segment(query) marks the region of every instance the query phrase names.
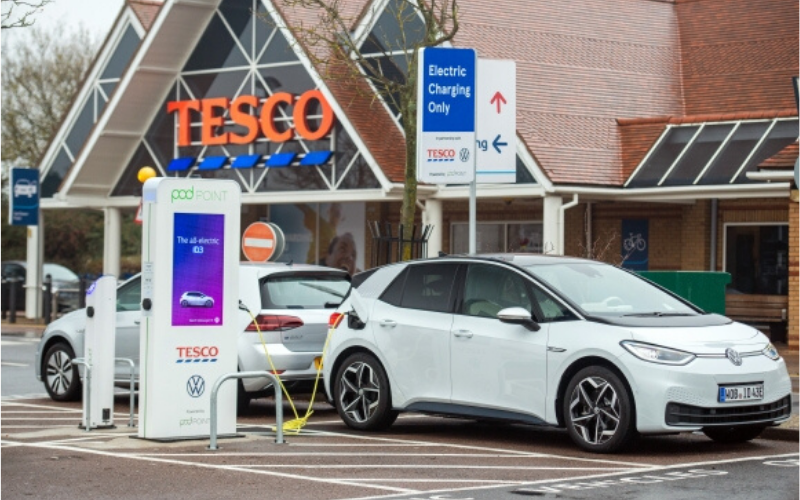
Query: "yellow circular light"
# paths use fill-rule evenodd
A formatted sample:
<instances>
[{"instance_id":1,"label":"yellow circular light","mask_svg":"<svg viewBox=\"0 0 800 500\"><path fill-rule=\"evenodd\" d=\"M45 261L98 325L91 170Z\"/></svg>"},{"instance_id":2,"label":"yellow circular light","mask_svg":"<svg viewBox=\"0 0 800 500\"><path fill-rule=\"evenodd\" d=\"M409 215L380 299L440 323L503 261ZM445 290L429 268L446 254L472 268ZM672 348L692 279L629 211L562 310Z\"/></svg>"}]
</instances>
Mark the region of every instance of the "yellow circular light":
<instances>
[{"instance_id":1,"label":"yellow circular light","mask_svg":"<svg viewBox=\"0 0 800 500\"><path fill-rule=\"evenodd\" d=\"M140 182L143 183L147 180L156 176L157 174L155 170L152 167L146 166L141 168L138 172L137 177Z\"/></svg>"}]
</instances>

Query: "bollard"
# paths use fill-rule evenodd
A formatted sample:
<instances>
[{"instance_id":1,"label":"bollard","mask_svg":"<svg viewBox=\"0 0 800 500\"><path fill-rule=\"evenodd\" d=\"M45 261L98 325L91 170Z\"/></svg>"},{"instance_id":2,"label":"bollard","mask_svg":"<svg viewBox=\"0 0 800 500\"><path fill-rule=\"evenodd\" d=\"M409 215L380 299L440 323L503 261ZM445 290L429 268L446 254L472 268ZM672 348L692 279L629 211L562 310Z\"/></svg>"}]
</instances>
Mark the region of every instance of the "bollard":
<instances>
[{"instance_id":1,"label":"bollard","mask_svg":"<svg viewBox=\"0 0 800 500\"><path fill-rule=\"evenodd\" d=\"M82 309L86 307L86 300L87 282L88 278L85 275L80 278L79 283L79 300L78 309Z\"/></svg>"},{"instance_id":2,"label":"bollard","mask_svg":"<svg viewBox=\"0 0 800 500\"><path fill-rule=\"evenodd\" d=\"M50 274L46 274L44 282L43 311L44 320L45 324L49 324L52 320L53 313L52 308L52 277Z\"/></svg>"},{"instance_id":3,"label":"bollard","mask_svg":"<svg viewBox=\"0 0 800 500\"><path fill-rule=\"evenodd\" d=\"M9 323L16 323L17 296L19 288L18 284L18 280L15 278L10 278L10 284L9 307Z\"/></svg>"}]
</instances>

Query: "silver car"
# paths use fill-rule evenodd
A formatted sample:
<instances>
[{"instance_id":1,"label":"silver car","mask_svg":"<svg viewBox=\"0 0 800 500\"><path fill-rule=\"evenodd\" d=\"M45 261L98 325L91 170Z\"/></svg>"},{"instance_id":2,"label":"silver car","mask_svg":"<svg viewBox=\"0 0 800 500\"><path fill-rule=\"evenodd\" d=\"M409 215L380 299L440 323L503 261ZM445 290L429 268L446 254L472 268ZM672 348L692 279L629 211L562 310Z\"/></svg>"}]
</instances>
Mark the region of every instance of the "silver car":
<instances>
[{"instance_id":1,"label":"silver car","mask_svg":"<svg viewBox=\"0 0 800 500\"><path fill-rule=\"evenodd\" d=\"M350 289L350 277L345 271L315 265L272 263L241 263L239 281L240 309L239 313L238 366L240 371L272 370L265 353L265 344L276 370L287 385L302 385L314 380L327 332L329 315L342 301ZM43 382L50 397L57 401L78 400L81 396L81 383L77 366L72 363L73 358L83 355L86 311L82 309L66 315L48 325L38 345L35 362L36 378ZM121 284L117 290L117 303L115 357L133 359L138 378L141 281L138 275ZM266 378L249 378L239 381L238 410L244 412L252 398L272 394L272 386ZM124 387L129 379L130 367L118 363L116 370L117 385Z\"/></svg>"}]
</instances>

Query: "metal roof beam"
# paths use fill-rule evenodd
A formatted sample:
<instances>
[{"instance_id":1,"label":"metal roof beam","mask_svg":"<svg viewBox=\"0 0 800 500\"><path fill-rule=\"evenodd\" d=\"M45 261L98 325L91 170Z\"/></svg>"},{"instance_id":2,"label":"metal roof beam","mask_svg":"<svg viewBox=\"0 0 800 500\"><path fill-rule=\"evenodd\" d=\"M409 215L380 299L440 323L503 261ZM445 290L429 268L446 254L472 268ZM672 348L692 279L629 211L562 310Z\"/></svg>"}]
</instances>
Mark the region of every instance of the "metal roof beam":
<instances>
[{"instance_id":1,"label":"metal roof beam","mask_svg":"<svg viewBox=\"0 0 800 500\"><path fill-rule=\"evenodd\" d=\"M692 146L695 141L706 125L706 123L702 123L698 128L679 154L656 185L661 186L673 170L678 164Z\"/></svg>"},{"instance_id":2,"label":"metal roof beam","mask_svg":"<svg viewBox=\"0 0 800 500\"><path fill-rule=\"evenodd\" d=\"M733 184L738 177L755 154L759 150L766 139L770 133L777 123L778 119L774 119L770 125L759 140L757 144L751 149L750 153L743 162L739 168L729 182L729 184Z\"/></svg>"},{"instance_id":3,"label":"metal roof beam","mask_svg":"<svg viewBox=\"0 0 800 500\"><path fill-rule=\"evenodd\" d=\"M738 129L742 122L736 122L734 126L712 156L698 175L692 184L695 185L699 182L717 158L725 148L733 135Z\"/></svg>"}]
</instances>

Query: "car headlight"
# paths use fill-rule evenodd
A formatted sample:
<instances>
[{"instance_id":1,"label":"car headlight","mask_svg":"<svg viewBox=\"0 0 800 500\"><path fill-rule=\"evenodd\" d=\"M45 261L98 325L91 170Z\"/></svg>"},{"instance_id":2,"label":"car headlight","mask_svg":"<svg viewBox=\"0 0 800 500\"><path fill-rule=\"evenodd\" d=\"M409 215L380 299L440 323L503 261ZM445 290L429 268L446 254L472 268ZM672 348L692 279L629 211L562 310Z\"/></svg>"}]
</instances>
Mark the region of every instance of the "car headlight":
<instances>
[{"instance_id":1,"label":"car headlight","mask_svg":"<svg viewBox=\"0 0 800 500\"><path fill-rule=\"evenodd\" d=\"M620 344L628 351L635 356L642 360L661 364L674 365L685 365L692 361L696 356L694 354L660 346L630 341L622 341Z\"/></svg>"},{"instance_id":2,"label":"car headlight","mask_svg":"<svg viewBox=\"0 0 800 500\"><path fill-rule=\"evenodd\" d=\"M780 354L772 343L769 343L762 351L763 354L769 358L776 361L781 358Z\"/></svg>"}]
</instances>

